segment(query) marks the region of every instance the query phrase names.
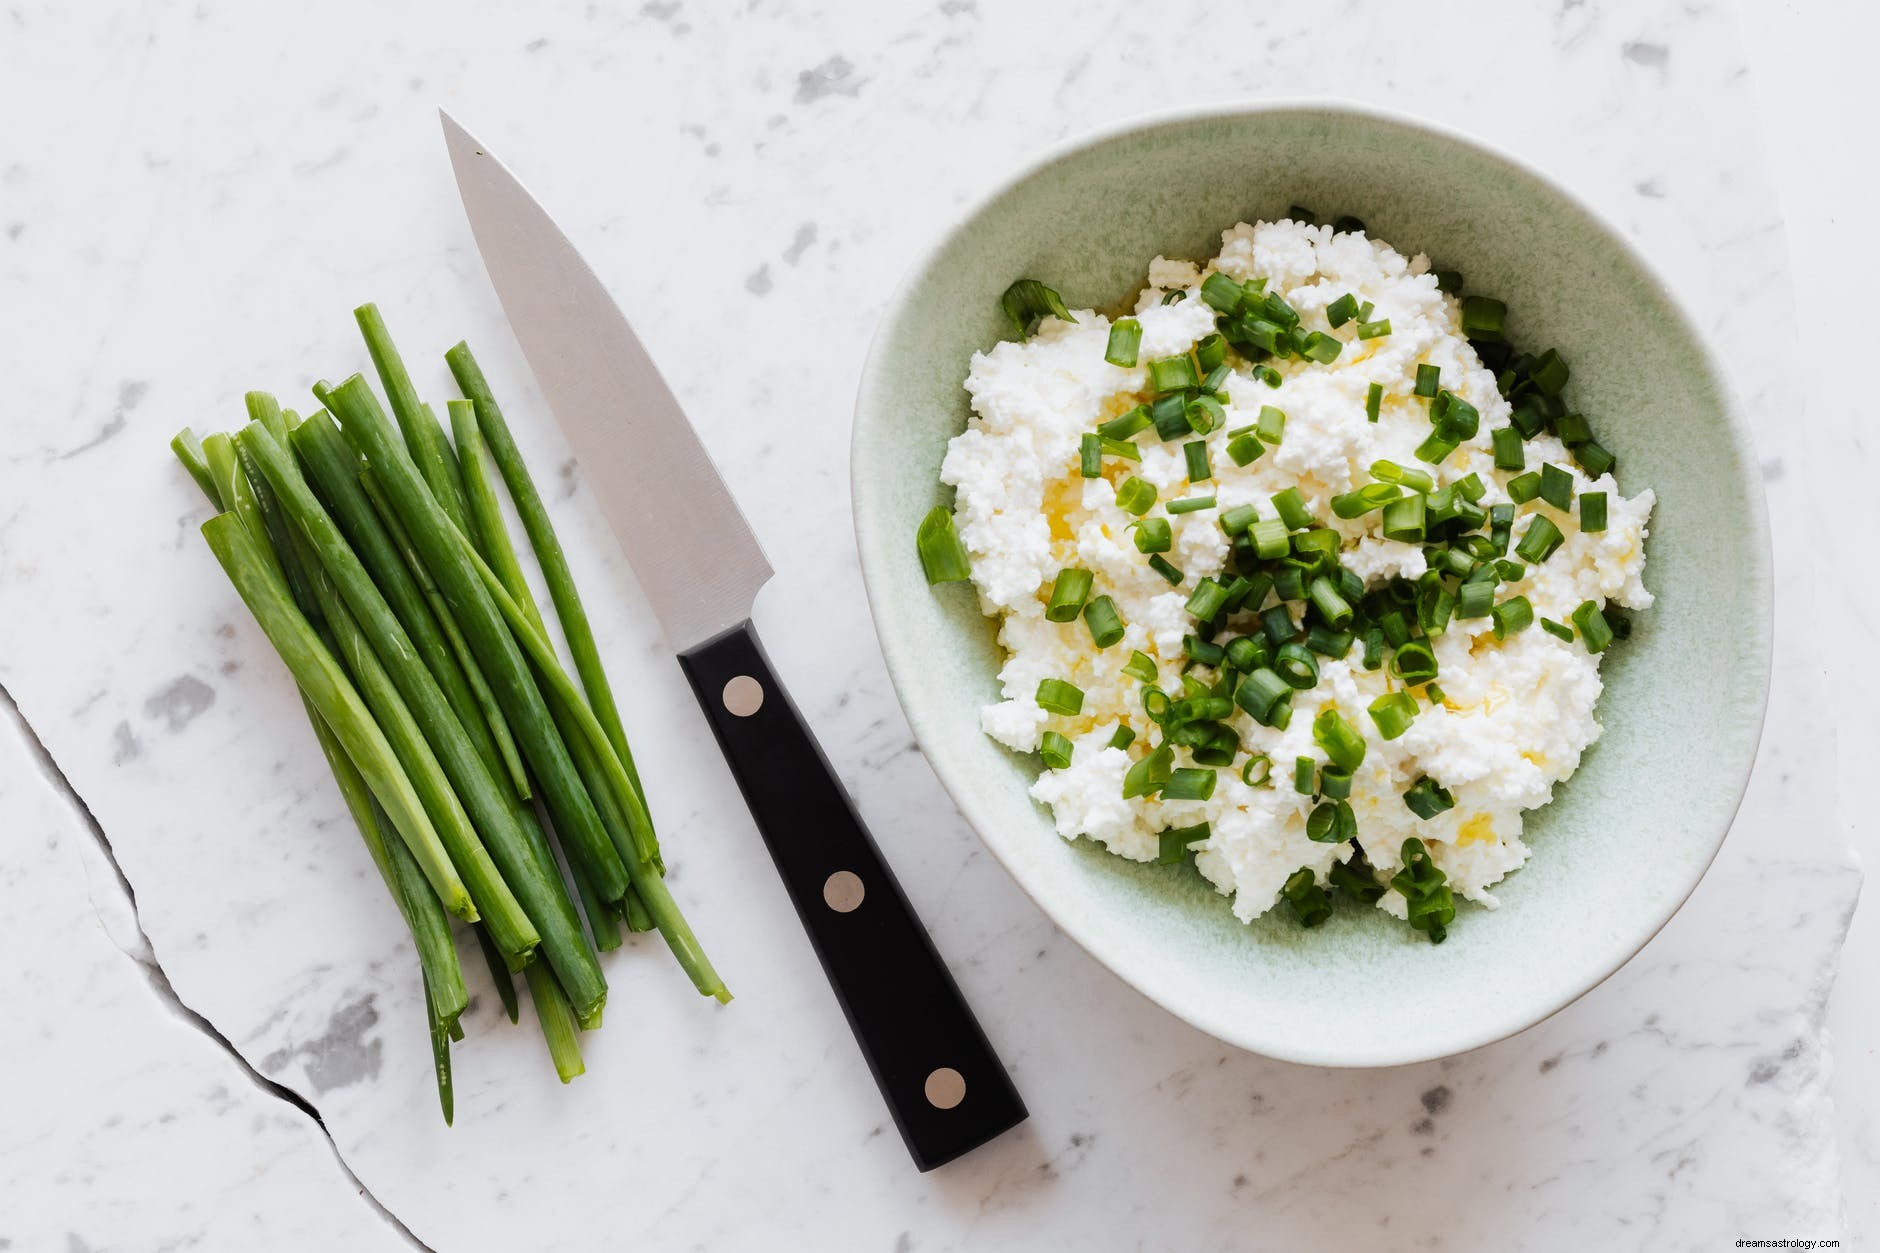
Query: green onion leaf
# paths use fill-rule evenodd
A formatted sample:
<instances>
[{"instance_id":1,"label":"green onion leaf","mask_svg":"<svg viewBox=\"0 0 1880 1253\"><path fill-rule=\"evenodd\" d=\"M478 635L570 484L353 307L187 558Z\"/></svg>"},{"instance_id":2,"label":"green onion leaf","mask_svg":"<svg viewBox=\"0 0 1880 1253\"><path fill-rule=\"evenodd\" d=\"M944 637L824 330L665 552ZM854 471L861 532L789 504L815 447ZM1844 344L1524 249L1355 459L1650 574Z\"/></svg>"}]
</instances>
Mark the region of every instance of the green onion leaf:
<instances>
[{"instance_id":1,"label":"green onion leaf","mask_svg":"<svg viewBox=\"0 0 1880 1253\"><path fill-rule=\"evenodd\" d=\"M1124 637L1125 627L1110 596L1104 595L1091 600L1084 609L1084 618L1097 649L1104 649L1120 641Z\"/></svg>"},{"instance_id":2,"label":"green onion leaf","mask_svg":"<svg viewBox=\"0 0 1880 1253\"><path fill-rule=\"evenodd\" d=\"M1053 678L1041 679L1035 695L1035 703L1047 712L1068 716L1075 716L1081 712L1084 698L1084 692L1069 681Z\"/></svg>"},{"instance_id":3,"label":"green onion leaf","mask_svg":"<svg viewBox=\"0 0 1880 1253\"><path fill-rule=\"evenodd\" d=\"M1415 396L1425 398L1434 398L1440 390L1441 371L1439 366L1427 363L1420 363L1416 368L1415 381L1413 392Z\"/></svg>"},{"instance_id":4,"label":"green onion leaf","mask_svg":"<svg viewBox=\"0 0 1880 1253\"><path fill-rule=\"evenodd\" d=\"M1370 483L1354 491L1333 496L1331 503L1334 514L1341 519L1352 519L1381 508L1403 496L1403 489L1395 484L1385 483Z\"/></svg>"},{"instance_id":5,"label":"green onion leaf","mask_svg":"<svg viewBox=\"0 0 1880 1253\"><path fill-rule=\"evenodd\" d=\"M1529 564L1541 564L1557 550L1564 538L1559 529L1545 516L1535 515L1515 549L1516 555Z\"/></svg>"},{"instance_id":6,"label":"green onion leaf","mask_svg":"<svg viewBox=\"0 0 1880 1253\"><path fill-rule=\"evenodd\" d=\"M1154 794L1166 783L1172 770L1173 750L1171 746L1163 744L1133 764L1126 773L1123 784L1122 795L1124 799Z\"/></svg>"},{"instance_id":7,"label":"green onion leaf","mask_svg":"<svg viewBox=\"0 0 1880 1253\"><path fill-rule=\"evenodd\" d=\"M1525 468L1524 446L1519 431L1511 426L1496 429L1490 433L1495 467L1502 470L1519 471Z\"/></svg>"},{"instance_id":8,"label":"green onion leaf","mask_svg":"<svg viewBox=\"0 0 1880 1253\"><path fill-rule=\"evenodd\" d=\"M1092 431L1081 436L1080 441L1080 476L1087 479L1101 477L1101 461L1103 449L1102 437Z\"/></svg>"},{"instance_id":9,"label":"green onion leaf","mask_svg":"<svg viewBox=\"0 0 1880 1253\"><path fill-rule=\"evenodd\" d=\"M1187 353L1151 360L1148 364L1150 386L1158 395L1199 387L1200 377L1193 357Z\"/></svg>"},{"instance_id":10,"label":"green onion leaf","mask_svg":"<svg viewBox=\"0 0 1880 1253\"><path fill-rule=\"evenodd\" d=\"M1125 512L1138 517L1142 516L1155 504L1157 497L1156 489L1150 484L1136 476L1129 476L1116 491L1116 504Z\"/></svg>"},{"instance_id":11,"label":"green onion leaf","mask_svg":"<svg viewBox=\"0 0 1880 1253\"><path fill-rule=\"evenodd\" d=\"M1297 487L1289 487L1272 496L1272 503L1280 518L1290 530L1302 530L1312 526L1312 517Z\"/></svg>"},{"instance_id":12,"label":"green onion leaf","mask_svg":"<svg viewBox=\"0 0 1880 1253\"><path fill-rule=\"evenodd\" d=\"M1425 539L1426 530L1425 497L1421 495L1409 495L1390 501L1383 506L1382 520L1382 531L1384 538L1403 542L1420 543Z\"/></svg>"},{"instance_id":13,"label":"green onion leaf","mask_svg":"<svg viewBox=\"0 0 1880 1253\"><path fill-rule=\"evenodd\" d=\"M1165 506L1166 512L1171 515L1179 515L1214 508L1216 504L1216 497L1211 495L1191 497L1169 501Z\"/></svg>"},{"instance_id":14,"label":"green onion leaf","mask_svg":"<svg viewBox=\"0 0 1880 1253\"><path fill-rule=\"evenodd\" d=\"M1583 533L1604 532L1607 528L1607 494L1603 492L1586 492L1579 495L1579 526Z\"/></svg>"},{"instance_id":15,"label":"green onion leaf","mask_svg":"<svg viewBox=\"0 0 1880 1253\"><path fill-rule=\"evenodd\" d=\"M1357 327L1357 338L1361 341L1366 341L1391 335L1391 324L1388 318L1363 322Z\"/></svg>"},{"instance_id":16,"label":"green onion leaf","mask_svg":"<svg viewBox=\"0 0 1880 1253\"><path fill-rule=\"evenodd\" d=\"M1574 456L1588 476L1596 479L1611 471L1616 463L1615 456L1595 441L1589 440L1574 450Z\"/></svg>"},{"instance_id":17,"label":"green onion leaf","mask_svg":"<svg viewBox=\"0 0 1880 1253\"><path fill-rule=\"evenodd\" d=\"M1404 800L1407 807L1421 819L1427 820L1454 807L1454 796L1427 776L1422 776L1404 793Z\"/></svg>"},{"instance_id":18,"label":"green onion leaf","mask_svg":"<svg viewBox=\"0 0 1880 1253\"><path fill-rule=\"evenodd\" d=\"M1185 444L1183 448L1188 480L1192 483L1201 482L1212 478L1208 446L1205 440L1196 440Z\"/></svg>"},{"instance_id":19,"label":"green onion leaf","mask_svg":"<svg viewBox=\"0 0 1880 1253\"><path fill-rule=\"evenodd\" d=\"M1172 530L1167 518L1145 518L1129 525L1134 531L1134 542L1138 551L1146 554L1170 552L1172 548Z\"/></svg>"},{"instance_id":20,"label":"green onion leaf","mask_svg":"<svg viewBox=\"0 0 1880 1253\"><path fill-rule=\"evenodd\" d=\"M1496 639L1501 640L1528 627L1535 620L1531 603L1526 597L1517 595L1495 605L1492 614Z\"/></svg>"},{"instance_id":21,"label":"green onion leaf","mask_svg":"<svg viewBox=\"0 0 1880 1253\"><path fill-rule=\"evenodd\" d=\"M1093 574L1087 570L1068 567L1061 570L1056 577L1045 613L1046 620L1057 623L1074 622L1081 612L1093 584Z\"/></svg>"},{"instance_id":22,"label":"green onion leaf","mask_svg":"<svg viewBox=\"0 0 1880 1253\"><path fill-rule=\"evenodd\" d=\"M1066 322L1075 321L1057 293L1037 280L1021 279L1010 285L1002 295L1000 303L1007 319L1021 338L1028 338L1037 323L1045 316L1054 316Z\"/></svg>"},{"instance_id":23,"label":"green onion leaf","mask_svg":"<svg viewBox=\"0 0 1880 1253\"><path fill-rule=\"evenodd\" d=\"M1510 480L1506 488L1511 500L1517 505L1527 503L1537 498L1540 492L1541 474L1537 471L1532 471Z\"/></svg>"},{"instance_id":24,"label":"green onion leaf","mask_svg":"<svg viewBox=\"0 0 1880 1253\"><path fill-rule=\"evenodd\" d=\"M1300 690L1309 689L1317 683L1319 677L1316 659L1310 649L1304 643L1288 641L1279 645L1276 654L1273 669L1289 687Z\"/></svg>"},{"instance_id":25,"label":"green onion leaf","mask_svg":"<svg viewBox=\"0 0 1880 1253\"><path fill-rule=\"evenodd\" d=\"M1159 672L1156 662L1144 652L1133 650L1129 659L1122 668L1123 673L1144 682L1153 683L1159 678Z\"/></svg>"},{"instance_id":26,"label":"green onion leaf","mask_svg":"<svg viewBox=\"0 0 1880 1253\"><path fill-rule=\"evenodd\" d=\"M1468 339L1495 342L1503 338L1506 307L1503 301L1481 296L1468 296L1463 299L1461 311L1461 330Z\"/></svg>"},{"instance_id":27,"label":"green onion leaf","mask_svg":"<svg viewBox=\"0 0 1880 1253\"><path fill-rule=\"evenodd\" d=\"M1133 729L1124 723L1117 727L1108 743L1108 747L1125 750L1135 741L1135 733Z\"/></svg>"},{"instance_id":28,"label":"green onion leaf","mask_svg":"<svg viewBox=\"0 0 1880 1253\"><path fill-rule=\"evenodd\" d=\"M1559 510L1568 511L1572 506L1574 481L1571 472L1550 462L1542 464L1539 497Z\"/></svg>"},{"instance_id":29,"label":"green onion leaf","mask_svg":"<svg viewBox=\"0 0 1880 1253\"><path fill-rule=\"evenodd\" d=\"M1367 420L1373 424L1380 420L1381 407L1384 391L1383 384L1374 382L1370 384L1367 392L1366 407Z\"/></svg>"},{"instance_id":30,"label":"green onion leaf","mask_svg":"<svg viewBox=\"0 0 1880 1253\"><path fill-rule=\"evenodd\" d=\"M1551 635L1565 642L1572 642L1576 637L1573 628L1548 618L1542 617L1539 621L1542 629Z\"/></svg>"},{"instance_id":31,"label":"green onion leaf","mask_svg":"<svg viewBox=\"0 0 1880 1253\"><path fill-rule=\"evenodd\" d=\"M1311 868L1301 868L1288 878L1281 890L1281 897L1285 900L1292 915L1302 928L1312 928L1320 925L1332 916L1333 908L1330 897L1323 888L1317 885Z\"/></svg>"},{"instance_id":32,"label":"green onion leaf","mask_svg":"<svg viewBox=\"0 0 1880 1253\"><path fill-rule=\"evenodd\" d=\"M1414 640L1394 650L1389 669L1392 674L1407 686L1416 686L1430 682L1438 676L1438 666L1432 650L1426 642Z\"/></svg>"},{"instance_id":33,"label":"green onion leaf","mask_svg":"<svg viewBox=\"0 0 1880 1253\"><path fill-rule=\"evenodd\" d=\"M1201 284L1200 291L1203 300L1222 314L1232 314L1239 308L1246 294L1241 284L1226 274L1216 272L1209 275Z\"/></svg>"},{"instance_id":34,"label":"green onion leaf","mask_svg":"<svg viewBox=\"0 0 1880 1253\"><path fill-rule=\"evenodd\" d=\"M1596 602L1589 600L1580 605L1571 615L1571 619L1589 653L1597 654L1604 651L1611 643L1614 637L1614 632Z\"/></svg>"},{"instance_id":35,"label":"green onion leaf","mask_svg":"<svg viewBox=\"0 0 1880 1253\"><path fill-rule=\"evenodd\" d=\"M1200 393L1184 405L1183 415L1189 428L1196 434L1206 434L1225 423L1225 408L1215 396Z\"/></svg>"},{"instance_id":36,"label":"green onion leaf","mask_svg":"<svg viewBox=\"0 0 1880 1253\"><path fill-rule=\"evenodd\" d=\"M1217 770L1185 767L1173 770L1169 779L1163 787L1160 794L1163 800L1209 800L1214 791L1218 775Z\"/></svg>"},{"instance_id":37,"label":"green onion leaf","mask_svg":"<svg viewBox=\"0 0 1880 1253\"><path fill-rule=\"evenodd\" d=\"M1138 405L1116 418L1099 425L1096 432L1103 438L1117 440L1125 440L1152 425L1151 411L1147 405Z\"/></svg>"},{"instance_id":38,"label":"green onion leaf","mask_svg":"<svg viewBox=\"0 0 1880 1253\"><path fill-rule=\"evenodd\" d=\"M1360 731L1334 708L1327 706L1315 717L1312 727L1313 738L1335 766L1348 773L1355 771L1366 757L1366 744Z\"/></svg>"},{"instance_id":39,"label":"green onion leaf","mask_svg":"<svg viewBox=\"0 0 1880 1253\"><path fill-rule=\"evenodd\" d=\"M1417 711L1416 702L1408 693L1400 690L1386 693L1373 701L1368 707L1368 712L1383 739L1389 741L1398 738L1409 728Z\"/></svg>"},{"instance_id":40,"label":"green onion leaf","mask_svg":"<svg viewBox=\"0 0 1880 1253\"><path fill-rule=\"evenodd\" d=\"M1168 561L1158 553L1149 557L1147 565L1172 586L1179 586L1185 578L1185 572Z\"/></svg>"},{"instance_id":41,"label":"green onion leaf","mask_svg":"<svg viewBox=\"0 0 1880 1253\"><path fill-rule=\"evenodd\" d=\"M943 506L937 506L925 516L918 529L917 548L924 574L930 585L966 580L971 576L968 555L957 533L951 511Z\"/></svg>"},{"instance_id":42,"label":"green onion leaf","mask_svg":"<svg viewBox=\"0 0 1880 1253\"><path fill-rule=\"evenodd\" d=\"M1164 830L1158 834L1158 848L1157 865L1178 865L1184 861L1189 847L1207 840L1210 835L1209 823L1204 822L1196 825ZM1166 798L1170 793L1165 789L1163 794Z\"/></svg>"},{"instance_id":43,"label":"green onion leaf","mask_svg":"<svg viewBox=\"0 0 1880 1253\"><path fill-rule=\"evenodd\" d=\"M1330 303L1325 310L1328 323L1334 328L1338 328L1358 317L1358 301L1354 295L1346 293Z\"/></svg>"},{"instance_id":44,"label":"green onion leaf","mask_svg":"<svg viewBox=\"0 0 1880 1253\"><path fill-rule=\"evenodd\" d=\"M1136 366L1142 333L1140 322L1133 318L1122 318L1113 324L1110 330L1105 353L1105 360L1111 364L1126 368Z\"/></svg>"},{"instance_id":45,"label":"green onion leaf","mask_svg":"<svg viewBox=\"0 0 1880 1253\"><path fill-rule=\"evenodd\" d=\"M1053 769L1065 769L1071 764L1073 753L1073 744L1068 738L1055 731L1047 731L1043 733L1040 754L1046 766Z\"/></svg>"},{"instance_id":46,"label":"green onion leaf","mask_svg":"<svg viewBox=\"0 0 1880 1253\"><path fill-rule=\"evenodd\" d=\"M1337 359L1342 351L1343 342L1323 332L1312 331L1300 346L1300 355L1322 364L1329 364Z\"/></svg>"}]
</instances>

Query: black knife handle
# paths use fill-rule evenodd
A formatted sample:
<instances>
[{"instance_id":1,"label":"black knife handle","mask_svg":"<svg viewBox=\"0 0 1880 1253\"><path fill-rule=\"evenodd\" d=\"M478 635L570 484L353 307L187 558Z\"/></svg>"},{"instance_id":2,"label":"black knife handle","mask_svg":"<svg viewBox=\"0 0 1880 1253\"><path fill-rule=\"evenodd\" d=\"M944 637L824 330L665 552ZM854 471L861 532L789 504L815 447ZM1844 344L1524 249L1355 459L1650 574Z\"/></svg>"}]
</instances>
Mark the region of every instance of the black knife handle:
<instances>
[{"instance_id":1,"label":"black knife handle","mask_svg":"<svg viewBox=\"0 0 1880 1253\"><path fill-rule=\"evenodd\" d=\"M1026 1119L1022 1100L791 699L775 677L749 621L680 655L679 660L711 725L904 1141L921 1172L942 1165Z\"/></svg>"}]
</instances>

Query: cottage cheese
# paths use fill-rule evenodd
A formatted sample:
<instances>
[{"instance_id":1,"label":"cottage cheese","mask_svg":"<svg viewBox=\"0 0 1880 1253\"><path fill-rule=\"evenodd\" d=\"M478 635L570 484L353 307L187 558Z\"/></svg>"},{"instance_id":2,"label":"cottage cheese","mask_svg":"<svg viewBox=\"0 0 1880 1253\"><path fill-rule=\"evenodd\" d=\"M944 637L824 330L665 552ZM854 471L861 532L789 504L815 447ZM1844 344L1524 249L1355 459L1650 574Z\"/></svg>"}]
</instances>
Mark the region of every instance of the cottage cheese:
<instances>
[{"instance_id":1,"label":"cottage cheese","mask_svg":"<svg viewBox=\"0 0 1880 1253\"><path fill-rule=\"evenodd\" d=\"M1380 458L1429 470L1413 454L1430 430L1426 401L1411 394L1418 363L1440 366L1443 385L1481 411L1479 433L1433 471L1439 486L1475 472L1489 487L1481 506L1507 502L1508 473L1494 468L1489 432L1508 423L1510 406L1460 330L1459 303L1439 291L1428 264L1359 233L1284 221L1232 227L1207 266L1157 257L1133 314L1143 327L1139 363L1183 350L1214 330L1214 312L1198 295L1208 273L1267 282L1314 328L1346 341L1336 362L1274 361L1283 381L1276 390L1253 378L1236 355L1226 422L1208 436L1214 481L1191 491L1179 443L1140 434L1141 463L1105 458L1103 478L1083 479L1078 470L1080 436L1149 396L1145 364L1123 369L1104 360L1111 322L1093 310L1076 310L1074 323L1047 317L1033 337L974 355L966 382L975 417L949 447L941 478L957 488L955 514L983 611L1000 618L1002 700L983 711L984 732L1018 752L1034 752L1049 729L1074 742L1069 767L1042 772L1031 793L1050 807L1061 836L1091 838L1124 858L1154 860L1162 829L1209 822L1195 865L1248 921L1273 906L1287 877L1307 866L1321 879L1353 846L1312 842L1305 833L1312 800L1291 790L1290 769L1297 756L1326 760L1311 736L1312 717L1329 703L1366 734L1368 749L1351 791L1360 842L1382 881L1395 872L1403 839L1419 836L1458 894L1493 908L1492 885L1524 862L1523 811L1545 804L1601 731L1593 713L1601 688L1597 657L1534 626L1497 642L1489 618L1456 620L1434 641L1444 699L1393 742L1381 739L1364 710L1396 684L1385 669L1365 670L1358 646L1344 660L1321 659L1318 685L1296 693L1288 729L1265 728L1237 708L1230 721L1245 748L1275 762L1273 787L1251 787L1225 769L1208 801L1123 800L1123 774L1160 737L1140 704L1141 683L1121 671L1134 650L1157 660L1163 689L1178 692L1189 595L1200 576L1221 574L1231 553L1218 511L1248 503L1270 518L1274 493L1297 487L1316 518L1342 535L1341 563L1372 586L1425 571L1422 547L1381 538L1379 512L1348 521L1333 518L1331 497L1371 482L1367 467ZM1586 599L1641 610L1653 602L1641 579L1652 492L1622 498L1610 475L1589 481L1550 434L1526 443L1528 468L1548 461L1573 471L1575 491L1606 491L1610 514L1605 532L1581 533L1575 516L1538 500L1518 507L1516 537L1535 513L1550 517L1566 537L1557 553L1496 594L1527 596L1537 616L1563 621ZM1158 488L1160 502L1208 490L1220 508L1169 517L1183 586L1172 590L1135 549L1115 488L1131 472ZM1094 595L1110 595L1127 627L1121 643L1098 651L1084 622L1049 623L1044 608L1057 571L1071 565L1093 572ZM1242 469L1226 455L1226 431L1253 423L1263 404L1286 412L1284 439ZM1388 337L1357 342L1354 323L1331 331L1324 310L1347 291L1392 323ZM1455 808L1423 821L1403 804L1403 791L1424 774L1454 793ZM1086 694L1077 717L1048 714L1034 699L1042 678L1068 679ZM1368 421L1364 402L1371 383L1385 387L1379 422ZM1119 724L1137 733L1129 750L1108 746ZM1404 898L1386 891L1378 906L1402 916Z\"/></svg>"}]
</instances>

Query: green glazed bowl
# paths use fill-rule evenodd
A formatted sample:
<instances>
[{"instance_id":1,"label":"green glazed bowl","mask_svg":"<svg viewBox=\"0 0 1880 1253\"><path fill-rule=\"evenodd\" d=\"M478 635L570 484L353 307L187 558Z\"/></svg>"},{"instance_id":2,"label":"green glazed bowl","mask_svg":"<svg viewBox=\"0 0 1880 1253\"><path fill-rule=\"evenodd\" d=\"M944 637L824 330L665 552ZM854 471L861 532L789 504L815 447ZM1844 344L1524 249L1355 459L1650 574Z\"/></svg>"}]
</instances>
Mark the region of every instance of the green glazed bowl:
<instances>
[{"instance_id":1,"label":"green glazed bowl","mask_svg":"<svg viewBox=\"0 0 1880 1253\"><path fill-rule=\"evenodd\" d=\"M1335 1067L1397 1065L1462 1052L1527 1028L1585 993L1637 953L1687 898L1718 851L1742 796L1760 733L1770 672L1771 562L1765 505L1751 441L1715 358L1662 282L1611 226L1547 177L1481 143L1421 122L1340 103L1251 103L1134 120L1061 147L1017 174L964 216L919 262L889 308L863 373L852 441L853 498L862 570L890 673L918 741L960 809L1000 861L1061 929L1143 994L1219 1039L1272 1057ZM1645 577L1658 602L1604 661L1603 735L1548 806L1529 815L1530 862L1496 889L1499 910L1463 903L1446 943L1436 947L1379 911L1345 907L1325 926L1306 932L1278 912L1244 926L1193 868L1139 865L1056 835L1047 811L1026 794L1041 765L983 736L978 714L997 697L995 632L967 584L927 587L914 540L920 517L952 496L937 480L946 442L966 425L968 358L1006 335L997 300L1011 280L1033 276L1057 288L1072 308L1112 306L1138 289L1155 254L1206 261L1232 223L1280 217L1294 202L1361 218L1375 237L1464 273L1470 290L1504 298L1518 345L1559 348L1574 367L1569 395L1616 453L1622 489L1657 491Z\"/></svg>"}]
</instances>

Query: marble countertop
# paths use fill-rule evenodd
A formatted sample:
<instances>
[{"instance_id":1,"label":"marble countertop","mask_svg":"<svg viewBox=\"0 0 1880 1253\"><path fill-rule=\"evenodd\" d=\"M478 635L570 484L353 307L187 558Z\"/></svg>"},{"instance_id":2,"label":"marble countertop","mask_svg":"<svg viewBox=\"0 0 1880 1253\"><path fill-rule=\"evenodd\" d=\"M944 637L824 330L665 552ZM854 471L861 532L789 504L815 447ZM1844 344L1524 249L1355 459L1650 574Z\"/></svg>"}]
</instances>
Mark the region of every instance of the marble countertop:
<instances>
[{"instance_id":1,"label":"marble countertop","mask_svg":"<svg viewBox=\"0 0 1880 1253\"><path fill-rule=\"evenodd\" d=\"M0 334L9 366L0 451L0 934L15 957L0 978L0 1250L581 1248L605 1233L637 1247L1029 1248L1448 1247L1726 1248L1735 1238L1833 1238L1877 1230L1876 1015L1855 982L1830 992L1860 882L1835 779L1872 757L1852 669L1822 652L1815 616L1872 622L1867 594L1829 579L1865 467L1852 352L1798 386L1770 328L1827 324L1823 304L1872 287L1824 237L1863 186L1844 168L1826 65L1854 81L1853 5L1599 0L1442 6L1357 0L1238 18L1217 5L1070 4L590 5L72 5L16 0L0 20L0 114L20 122L0 137ZM1680 916L1612 981L1523 1035L1451 1060L1378 1072L1299 1068L1230 1050L1146 1003L1055 931L976 843L913 746L876 650L850 540L845 458L850 390L889 286L940 227L1029 153L1094 124L1153 108L1225 98L1330 94L1395 106L1484 135L1579 189L1651 255L1731 362L1762 451L1779 564L1776 686L1758 769L1725 852ZM457 1051L457 1126L436 1120L415 961L315 751L290 685L194 534L205 512L164 446L178 425L230 426L250 386L291 394L364 365L346 310L378 300L432 395L447 385L437 351L466 334L523 413L538 405L462 221L434 118L441 103L512 159L608 277L765 534L778 575L756 610L772 653L1032 1107L1024 1128L930 1176L912 1172L691 698L578 475L553 503L648 775L680 898L740 995L725 1011L697 999L652 945L612 956L609 1026L584 1040L588 1076L560 1087L533 1028L505 1023L485 991ZM567 451L548 422L517 424L534 463L561 467ZM1875 974L1867 919L1851 968Z\"/></svg>"}]
</instances>

